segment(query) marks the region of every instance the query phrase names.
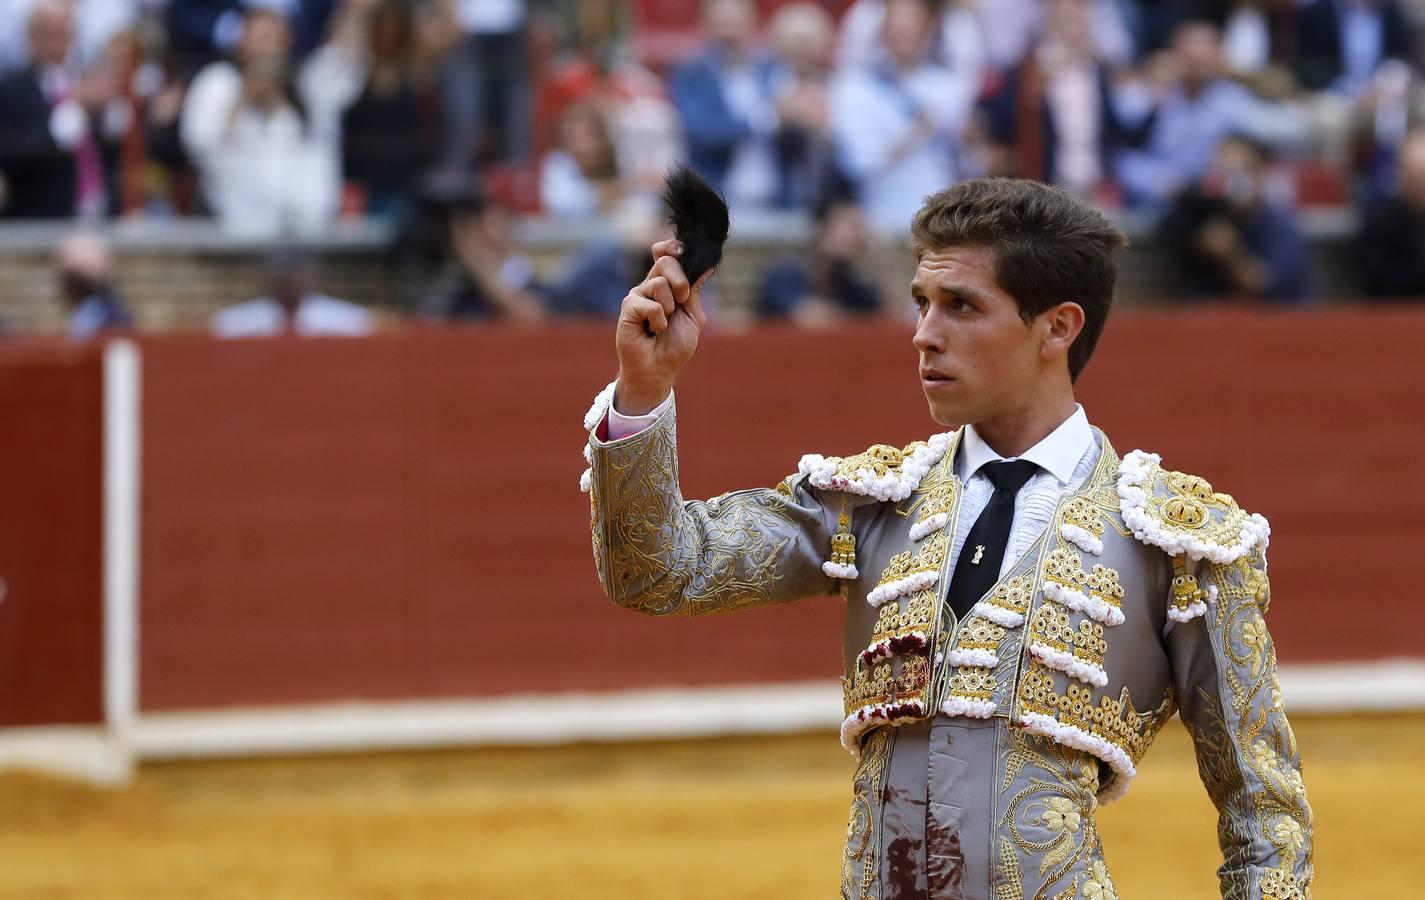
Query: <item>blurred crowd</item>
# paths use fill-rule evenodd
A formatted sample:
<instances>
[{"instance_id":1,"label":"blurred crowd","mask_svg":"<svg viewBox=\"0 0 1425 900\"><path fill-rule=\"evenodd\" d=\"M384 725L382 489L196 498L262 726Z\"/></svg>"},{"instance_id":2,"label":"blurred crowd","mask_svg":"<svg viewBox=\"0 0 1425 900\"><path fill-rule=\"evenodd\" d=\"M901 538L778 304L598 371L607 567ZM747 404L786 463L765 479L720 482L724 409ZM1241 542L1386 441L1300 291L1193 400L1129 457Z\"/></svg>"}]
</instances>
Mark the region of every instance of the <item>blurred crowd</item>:
<instances>
[{"instance_id":1,"label":"blurred crowd","mask_svg":"<svg viewBox=\"0 0 1425 900\"><path fill-rule=\"evenodd\" d=\"M341 220L374 216L394 226L405 307L433 317L534 319L553 314L609 314L646 265L647 244L662 234L656 191L667 168L687 160L727 197L735 216L786 210L813 222L810 248L767 269L755 301L759 315L813 323L901 308L876 261L882 237L902 235L923 196L958 179L990 174L1039 178L1146 221L1178 267L1183 297L1234 297L1295 304L1316 295L1303 208L1353 209L1362 227L1356 274L1363 295L1425 295L1425 0L577 0L0 0L0 216L8 219L213 218L227 231L275 241L323 234ZM540 277L513 235L520 216L607 222L602 238L578 249L553 277ZM97 248L80 245L76 256L92 271Z\"/></svg>"}]
</instances>

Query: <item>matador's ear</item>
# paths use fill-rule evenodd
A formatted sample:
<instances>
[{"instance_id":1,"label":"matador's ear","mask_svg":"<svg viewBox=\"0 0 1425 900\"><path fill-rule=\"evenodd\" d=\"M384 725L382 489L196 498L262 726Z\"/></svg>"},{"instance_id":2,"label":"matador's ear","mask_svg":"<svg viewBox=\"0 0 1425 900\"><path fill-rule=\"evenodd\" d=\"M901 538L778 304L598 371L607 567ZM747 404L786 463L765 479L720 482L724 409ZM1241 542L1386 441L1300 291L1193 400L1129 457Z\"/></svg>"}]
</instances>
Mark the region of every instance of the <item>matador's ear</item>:
<instances>
[{"instance_id":1,"label":"matador's ear","mask_svg":"<svg viewBox=\"0 0 1425 900\"><path fill-rule=\"evenodd\" d=\"M730 228L729 212L725 199L689 167L683 166L670 171L665 178L662 198L668 208L669 222L673 225L676 238L684 247L681 263L690 284L695 284L700 277L719 263Z\"/></svg>"}]
</instances>

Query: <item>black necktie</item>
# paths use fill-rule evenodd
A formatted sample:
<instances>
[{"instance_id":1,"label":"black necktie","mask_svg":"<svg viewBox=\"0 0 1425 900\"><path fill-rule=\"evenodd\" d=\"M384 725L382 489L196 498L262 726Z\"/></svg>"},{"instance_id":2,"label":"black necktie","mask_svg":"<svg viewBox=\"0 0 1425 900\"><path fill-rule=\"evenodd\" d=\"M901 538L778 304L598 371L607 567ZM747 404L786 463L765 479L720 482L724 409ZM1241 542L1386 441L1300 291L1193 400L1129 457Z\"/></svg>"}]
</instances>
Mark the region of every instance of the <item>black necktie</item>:
<instances>
[{"instance_id":1,"label":"black necktie","mask_svg":"<svg viewBox=\"0 0 1425 900\"><path fill-rule=\"evenodd\" d=\"M982 469L995 488L990 500L973 525L959 554L948 592L949 605L958 619L963 619L975 603L997 583L1010 535L1016 494L1039 468L1034 462L1026 460L988 462Z\"/></svg>"}]
</instances>

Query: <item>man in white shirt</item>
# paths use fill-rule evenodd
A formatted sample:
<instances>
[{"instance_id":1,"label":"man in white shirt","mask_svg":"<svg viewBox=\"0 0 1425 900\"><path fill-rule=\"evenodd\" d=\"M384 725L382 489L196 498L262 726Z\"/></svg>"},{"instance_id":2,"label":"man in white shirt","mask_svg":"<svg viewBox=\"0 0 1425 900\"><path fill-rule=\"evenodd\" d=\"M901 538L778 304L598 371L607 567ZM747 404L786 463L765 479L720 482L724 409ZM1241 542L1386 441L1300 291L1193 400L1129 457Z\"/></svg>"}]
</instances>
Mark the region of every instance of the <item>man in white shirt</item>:
<instances>
[{"instance_id":1,"label":"man in white shirt","mask_svg":"<svg viewBox=\"0 0 1425 900\"><path fill-rule=\"evenodd\" d=\"M222 338L266 337L287 334L303 336L360 336L370 333L374 327L373 315L361 306L325 295L315 289L316 280L313 261L301 253L285 251L276 254L268 261L269 295L226 308L213 317L210 327L214 336Z\"/></svg>"},{"instance_id":2,"label":"man in white shirt","mask_svg":"<svg viewBox=\"0 0 1425 900\"><path fill-rule=\"evenodd\" d=\"M695 349L704 320L700 283L688 284L675 240L654 245L654 269L625 299L615 333L620 371L585 418L594 557L604 589L619 606L654 615L706 615L840 592L846 602L843 746L858 758L842 871L844 898L1116 897L1095 819L1097 806L1123 795L1159 728L1177 711L1193 738L1204 783L1220 814L1223 896L1305 899L1310 892L1312 819L1263 615L1271 599L1265 556L1269 525L1199 477L1165 469L1156 453L1118 453L1075 400L1073 385L1092 355L1111 306L1122 234L1097 211L1057 188L1029 181L980 178L927 197L911 225L918 265L910 290L920 313L913 341L932 419L958 429L898 448L878 444L847 459L809 454L777 488L739 491L704 502L683 500L678 487L673 382Z\"/></svg>"},{"instance_id":3,"label":"man in white shirt","mask_svg":"<svg viewBox=\"0 0 1425 900\"><path fill-rule=\"evenodd\" d=\"M829 102L833 136L841 165L858 187L861 204L871 225L880 232L899 235L925 195L955 180L959 171L960 137L979 86L975 72L948 69L928 58L935 18L923 0L888 0L881 29L886 58L842 72L832 82Z\"/></svg>"},{"instance_id":4,"label":"man in white shirt","mask_svg":"<svg viewBox=\"0 0 1425 900\"><path fill-rule=\"evenodd\" d=\"M369 64L362 46L368 2L351 0L339 11L330 40L306 59L292 77L291 28L280 10L255 2L246 12L234 62L213 62L195 76L183 104L179 125L180 139L200 174L204 198L222 225L230 231L270 237L283 233L315 233L335 221L340 198L340 125L342 112L360 94Z\"/></svg>"}]
</instances>

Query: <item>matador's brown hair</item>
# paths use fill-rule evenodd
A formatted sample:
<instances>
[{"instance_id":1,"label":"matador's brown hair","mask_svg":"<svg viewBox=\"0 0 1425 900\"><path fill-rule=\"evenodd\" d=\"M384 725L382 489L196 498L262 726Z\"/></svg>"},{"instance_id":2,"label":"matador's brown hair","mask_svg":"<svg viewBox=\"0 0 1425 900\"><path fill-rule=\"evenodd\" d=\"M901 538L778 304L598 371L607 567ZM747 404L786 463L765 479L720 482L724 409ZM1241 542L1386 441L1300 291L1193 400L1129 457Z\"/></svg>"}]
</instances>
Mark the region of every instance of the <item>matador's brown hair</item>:
<instances>
[{"instance_id":1,"label":"matador's brown hair","mask_svg":"<svg viewBox=\"0 0 1425 900\"><path fill-rule=\"evenodd\" d=\"M1115 253L1128 244L1125 234L1098 210L1058 188L1024 179L984 178L962 182L928 197L912 222L912 238L916 256L957 246L983 246L995 252L995 280L1018 304L1020 315L1026 322L1062 302L1073 301L1083 309L1086 323L1068 353L1068 370L1075 381L1091 357L1108 318L1116 281Z\"/></svg>"}]
</instances>

